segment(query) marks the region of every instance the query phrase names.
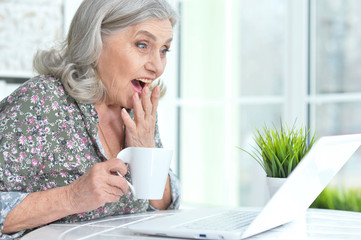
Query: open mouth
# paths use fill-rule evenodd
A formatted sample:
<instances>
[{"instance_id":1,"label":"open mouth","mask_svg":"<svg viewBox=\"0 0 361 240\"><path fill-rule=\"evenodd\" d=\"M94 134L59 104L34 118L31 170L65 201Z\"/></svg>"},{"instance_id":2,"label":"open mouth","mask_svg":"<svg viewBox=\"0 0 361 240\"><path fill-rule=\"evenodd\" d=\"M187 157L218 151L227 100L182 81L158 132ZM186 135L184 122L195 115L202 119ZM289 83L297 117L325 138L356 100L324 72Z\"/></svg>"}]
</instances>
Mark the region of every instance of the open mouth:
<instances>
[{"instance_id":1,"label":"open mouth","mask_svg":"<svg viewBox=\"0 0 361 240\"><path fill-rule=\"evenodd\" d=\"M136 92L141 93L143 88L145 87L145 85L152 82L152 80L147 79L143 79L139 78L141 79L135 79L131 81L132 84L134 89Z\"/></svg>"}]
</instances>

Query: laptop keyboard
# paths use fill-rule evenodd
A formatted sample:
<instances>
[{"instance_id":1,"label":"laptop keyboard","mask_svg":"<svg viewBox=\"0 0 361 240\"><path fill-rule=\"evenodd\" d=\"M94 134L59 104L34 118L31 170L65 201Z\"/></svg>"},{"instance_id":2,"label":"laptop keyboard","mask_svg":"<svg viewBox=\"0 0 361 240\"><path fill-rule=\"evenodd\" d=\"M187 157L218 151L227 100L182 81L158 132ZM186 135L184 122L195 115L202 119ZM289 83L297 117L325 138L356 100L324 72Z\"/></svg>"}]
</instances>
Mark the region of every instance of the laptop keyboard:
<instances>
[{"instance_id":1,"label":"laptop keyboard","mask_svg":"<svg viewBox=\"0 0 361 240\"><path fill-rule=\"evenodd\" d=\"M225 230L230 231L243 228L249 225L255 218L258 214L258 212L250 211L228 211L223 213L211 216L194 221L188 223L183 226L190 229L218 230Z\"/></svg>"}]
</instances>

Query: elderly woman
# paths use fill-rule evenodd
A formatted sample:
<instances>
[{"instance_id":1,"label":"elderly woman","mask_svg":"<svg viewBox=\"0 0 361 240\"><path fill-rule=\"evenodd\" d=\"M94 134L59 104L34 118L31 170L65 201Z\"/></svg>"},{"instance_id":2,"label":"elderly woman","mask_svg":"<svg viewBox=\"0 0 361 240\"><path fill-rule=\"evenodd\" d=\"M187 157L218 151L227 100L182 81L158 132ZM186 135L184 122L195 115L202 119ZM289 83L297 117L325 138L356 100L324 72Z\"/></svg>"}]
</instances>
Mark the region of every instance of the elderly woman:
<instances>
[{"instance_id":1,"label":"elderly woman","mask_svg":"<svg viewBox=\"0 0 361 240\"><path fill-rule=\"evenodd\" d=\"M29 80L0 103L0 179L1 203L0 232L2 238L18 237L26 231L55 221L70 222L89 220L111 215L143 212L149 209L173 209L179 207L179 190L177 177L170 171L162 200L140 200L134 198L125 179L114 174L117 170L129 180L129 173L126 165L116 157L118 152L127 146L152 147L162 147L159 136L156 120L156 113L160 92L159 85L150 92L150 86L164 71L167 56L173 37L172 29L175 23L175 13L165 0L84 0L75 15L70 28L67 39L61 50L41 51L35 56L34 66L40 75Z\"/></svg>"}]
</instances>

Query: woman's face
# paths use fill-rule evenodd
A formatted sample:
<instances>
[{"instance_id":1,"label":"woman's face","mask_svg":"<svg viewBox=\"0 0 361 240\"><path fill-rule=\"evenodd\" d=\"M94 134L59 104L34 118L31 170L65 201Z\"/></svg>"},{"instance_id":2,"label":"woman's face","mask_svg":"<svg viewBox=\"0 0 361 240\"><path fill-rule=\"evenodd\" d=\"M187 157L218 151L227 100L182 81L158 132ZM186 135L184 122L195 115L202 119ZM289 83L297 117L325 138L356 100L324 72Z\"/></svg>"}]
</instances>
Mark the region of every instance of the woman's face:
<instances>
[{"instance_id":1,"label":"woman's face","mask_svg":"<svg viewBox=\"0 0 361 240\"><path fill-rule=\"evenodd\" d=\"M98 74L108 91L108 97L106 103L112 105L117 105L127 108L133 108L133 102L132 97L135 92L141 94L142 88L149 85L163 73L166 63L166 54L170 47L173 35L172 27L169 20L162 20L152 19L139 24L133 25L113 35L107 36L103 38L103 46L97 67Z\"/></svg>"}]
</instances>

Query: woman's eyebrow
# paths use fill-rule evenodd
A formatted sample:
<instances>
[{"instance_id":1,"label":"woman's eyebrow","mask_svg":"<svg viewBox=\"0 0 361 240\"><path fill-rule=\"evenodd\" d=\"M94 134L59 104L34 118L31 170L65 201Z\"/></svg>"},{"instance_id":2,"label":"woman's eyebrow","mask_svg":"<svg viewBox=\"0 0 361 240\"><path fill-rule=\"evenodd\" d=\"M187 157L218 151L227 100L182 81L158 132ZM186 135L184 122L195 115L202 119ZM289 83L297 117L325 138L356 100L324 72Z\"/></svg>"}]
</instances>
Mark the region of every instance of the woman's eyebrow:
<instances>
[{"instance_id":1,"label":"woman's eyebrow","mask_svg":"<svg viewBox=\"0 0 361 240\"><path fill-rule=\"evenodd\" d=\"M156 42L158 40L157 37L148 31L144 30L141 30L137 32L136 36L141 35L145 35L150 38L154 41ZM173 39L174 38L170 38L164 43L166 44L170 43Z\"/></svg>"}]
</instances>

